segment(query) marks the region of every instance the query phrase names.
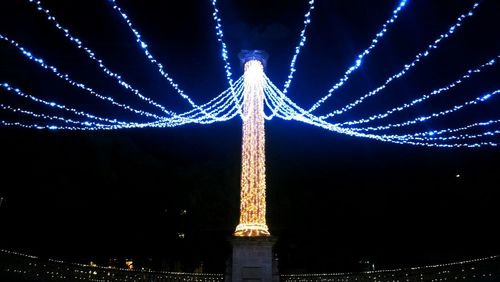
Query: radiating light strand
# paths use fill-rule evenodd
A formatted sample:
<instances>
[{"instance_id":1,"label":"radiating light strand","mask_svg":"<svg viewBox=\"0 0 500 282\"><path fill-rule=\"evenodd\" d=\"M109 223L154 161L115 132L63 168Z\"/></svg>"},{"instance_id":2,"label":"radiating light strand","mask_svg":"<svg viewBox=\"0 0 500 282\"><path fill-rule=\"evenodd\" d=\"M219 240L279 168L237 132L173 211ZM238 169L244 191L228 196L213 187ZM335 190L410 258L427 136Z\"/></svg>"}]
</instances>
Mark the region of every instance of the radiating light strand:
<instances>
[{"instance_id":1,"label":"radiating light strand","mask_svg":"<svg viewBox=\"0 0 500 282\"><path fill-rule=\"evenodd\" d=\"M61 73L57 68L53 66L48 64L42 59L33 55L33 53L20 45L19 43L12 39L11 39L4 35L0 34L0 40L3 40L14 46L17 49L27 58L31 61L36 63L43 68L50 71L59 78L65 81L71 85L75 87L79 88L85 91L102 100L109 102L114 105L135 113L141 115L158 119L165 118L146 111L138 110L127 105L120 103L116 102L113 98L99 94L91 88L80 82L77 82L70 78L68 74Z\"/></svg>"},{"instance_id":2,"label":"radiating light strand","mask_svg":"<svg viewBox=\"0 0 500 282\"><path fill-rule=\"evenodd\" d=\"M344 74L342 78L328 91L328 94L315 103L307 112L311 112L321 106L327 99L331 97L333 93L343 85L349 79L351 74L355 71L361 66L365 56L370 55L371 50L376 47L378 43L382 38L388 30L389 26L395 22L398 17L400 12L403 10L407 3L407 1L405 0L400 1L395 10L393 10L391 18L390 18L383 24L382 28L375 36L372 40L370 46L358 55L353 65L350 66Z\"/></svg>"},{"instance_id":3,"label":"radiating light strand","mask_svg":"<svg viewBox=\"0 0 500 282\"><path fill-rule=\"evenodd\" d=\"M311 21L311 14L314 9L314 0L310 0L308 3L309 7L305 15L304 16L304 22L303 20L304 25L302 30L300 33L300 37L299 44L295 47L294 52L289 68L290 69L289 74L283 88L282 93L287 94L289 88L294 76L294 74L296 71L295 65L302 48L305 44L307 39L306 34L307 28L309 25Z\"/></svg>"},{"instance_id":4,"label":"radiating light strand","mask_svg":"<svg viewBox=\"0 0 500 282\"><path fill-rule=\"evenodd\" d=\"M224 41L224 35L222 27L222 21L219 15L219 11L217 7L217 0L212 0L211 2L213 10L212 16L215 22L215 28L216 32L217 40L220 44L221 48L221 56L223 60L226 77L230 87L233 93L233 96L236 102L237 97L236 96L233 89L233 84L231 67L229 61L227 46ZM243 119L242 111L242 107L238 105L238 111Z\"/></svg>"},{"instance_id":5,"label":"radiating light strand","mask_svg":"<svg viewBox=\"0 0 500 282\"><path fill-rule=\"evenodd\" d=\"M25 93L18 88L12 87L9 83L3 82L5 83L0 83L0 87L4 88L9 92L14 93L18 96L29 99L35 102L43 104L50 107L64 110L73 113L73 114L83 116L87 118L97 120L102 122L115 123L121 123L115 119L110 119L93 115L86 112L77 110L55 102L50 102L40 98Z\"/></svg>"},{"instance_id":6,"label":"radiating light strand","mask_svg":"<svg viewBox=\"0 0 500 282\"><path fill-rule=\"evenodd\" d=\"M49 102L31 95L26 94L19 89L11 86L7 83L2 83L0 86L7 90L17 95L45 105L52 108L64 110L80 116L108 123L104 124L86 121L77 121L53 115L39 114L19 108L12 107L7 105L1 105L2 109L33 116L38 118L61 121L62 122L76 124L77 126L42 125L38 124L24 124L20 122L12 122L2 121L3 125L22 127L27 128L46 129L57 130L55 129L70 130L100 130L98 129L108 130L130 128L161 127L173 127L195 122L201 124L206 124L228 120L238 115L232 96L229 89L223 92L211 101L201 106L203 111L197 108L184 113L170 119L163 119L152 122L127 122L99 117L53 102ZM239 103L241 103L243 90L242 77L235 83ZM229 108L232 104L233 108Z\"/></svg>"},{"instance_id":7,"label":"radiating light strand","mask_svg":"<svg viewBox=\"0 0 500 282\"><path fill-rule=\"evenodd\" d=\"M364 133L352 130L351 128L342 128L334 124L325 121L313 115L302 109L294 103L274 86L271 81L267 79L267 86L268 90L266 95L274 96L269 98L271 102L273 100L276 106L279 99L284 99L285 103L282 103L279 113L285 113L287 118L302 122L335 132L357 137L369 138L380 141L398 144L407 144L417 146L433 147L452 148L468 147L469 148L476 148L484 146L498 146L498 143L489 141L470 143L441 143L431 142L435 140L413 141L408 138L400 138L396 135L390 136ZM476 103L489 99L492 95L497 94L500 90L479 97ZM480 136L482 137L495 135L496 134L486 133ZM447 141L460 138L459 137L446 140L438 140L441 141ZM477 126L481 123L476 123L475 126ZM493 123L491 120L489 123Z\"/></svg>"},{"instance_id":8,"label":"radiating light strand","mask_svg":"<svg viewBox=\"0 0 500 282\"><path fill-rule=\"evenodd\" d=\"M116 0L110 0L113 5L113 9L119 13L122 19L124 19L127 25L133 33L140 48L141 48L148 59L153 65L156 65L158 71L169 83L183 99L185 99L194 109L199 106L186 94L184 92L179 86L165 70L163 64L158 61L151 53L148 48L148 44L143 40L141 35L138 31L133 25L128 16L118 5Z\"/></svg>"},{"instance_id":9,"label":"radiating light strand","mask_svg":"<svg viewBox=\"0 0 500 282\"><path fill-rule=\"evenodd\" d=\"M384 125L372 127L351 127L350 129L354 131L375 131L386 130L391 128L395 128L402 127L415 124L420 122L424 122L428 120L446 115L461 110L466 107L479 104L499 94L500 90L496 90L486 94L482 94L474 99L452 107L446 110L441 111L415 118L404 122Z\"/></svg>"},{"instance_id":10,"label":"radiating light strand","mask_svg":"<svg viewBox=\"0 0 500 282\"><path fill-rule=\"evenodd\" d=\"M340 109L336 110L325 115L320 116L321 119L324 119L336 116L342 114L351 109L355 107L361 103L367 98L375 95L385 88L393 81L402 77L410 70L414 67L424 58L428 57L434 49L437 49L443 41L443 39L448 38L456 32L457 28L461 27L464 20L465 19L474 15L474 11L479 5L479 3L475 3L469 11L459 16L456 21L446 32L442 34L435 40L423 51L418 53L413 60L409 63L404 65L403 69L397 73L391 76L380 86L359 98L355 101L345 106ZM318 106L326 100L327 95L319 101L317 102Z\"/></svg>"},{"instance_id":11,"label":"radiating light strand","mask_svg":"<svg viewBox=\"0 0 500 282\"><path fill-rule=\"evenodd\" d=\"M474 134L464 134L449 136L443 136L433 137L427 136L421 137L409 135L402 136L394 135L380 135L384 138L391 139L404 140L433 141L439 141L460 140L477 139L481 138L494 136L500 134L500 130L493 130L491 131L487 131L482 133Z\"/></svg>"},{"instance_id":12,"label":"radiating light strand","mask_svg":"<svg viewBox=\"0 0 500 282\"><path fill-rule=\"evenodd\" d=\"M63 32L64 36L71 42L75 44L78 49L84 50L88 57L92 60L97 63L98 67L107 75L115 79L118 83L120 85L134 94L141 99L154 106L160 109L168 115L175 115L175 113L166 109L164 106L156 102L150 98L143 96L138 90L122 79L122 76L110 70L104 63L102 59L98 58L93 50L83 44L82 40L74 36L70 33L69 29L61 25L51 13L48 9L44 8L39 0L27 0L30 2L35 4L37 10L45 14L47 19L54 24L54 25L59 31Z\"/></svg>"},{"instance_id":13,"label":"radiating light strand","mask_svg":"<svg viewBox=\"0 0 500 282\"><path fill-rule=\"evenodd\" d=\"M473 76L473 74L477 74L481 72L485 67L493 66L500 57L500 55L492 59L476 68L467 70L466 73L456 80L443 87L434 90L429 93L402 105L393 108L383 113L376 114L369 117L353 121L349 121L341 123L337 124L343 126L346 125L353 125L371 122L372 121L385 118L396 112L398 112L411 107L420 103L432 97L446 92L454 88Z\"/></svg>"}]
</instances>

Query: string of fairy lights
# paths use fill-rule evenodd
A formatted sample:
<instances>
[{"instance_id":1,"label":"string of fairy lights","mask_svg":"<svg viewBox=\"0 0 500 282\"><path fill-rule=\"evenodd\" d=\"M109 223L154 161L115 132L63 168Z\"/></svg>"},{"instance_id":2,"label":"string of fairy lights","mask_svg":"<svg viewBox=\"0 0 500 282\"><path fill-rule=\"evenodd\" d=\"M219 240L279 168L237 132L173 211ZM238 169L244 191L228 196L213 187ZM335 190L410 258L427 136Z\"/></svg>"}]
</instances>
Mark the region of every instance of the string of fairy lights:
<instances>
[{"instance_id":1,"label":"string of fairy lights","mask_svg":"<svg viewBox=\"0 0 500 282\"><path fill-rule=\"evenodd\" d=\"M282 92L286 94L290 86L294 76L294 74L296 71L295 64L296 66L297 59L301 51L307 40L306 33L308 26L311 22L311 14L314 8L314 0L310 0L308 3L309 7L305 15L304 16L304 26L300 33L300 39L298 44L295 48L294 50L294 54L290 63L289 70L289 74L283 88Z\"/></svg>"},{"instance_id":2,"label":"string of fairy lights","mask_svg":"<svg viewBox=\"0 0 500 282\"><path fill-rule=\"evenodd\" d=\"M172 87L165 93L175 93L188 103L191 109L184 112L177 112L147 96L115 70L111 69L102 57L64 24L64 18L60 19L39 0L25 0L40 14L66 39L77 49L81 50L98 69L115 83L143 103L126 103L131 98L126 95L115 97L110 93L100 92L42 57L37 50L30 50L20 41L7 34L0 34L1 48L9 48L16 51L30 63L71 87L74 91L53 93L53 99L46 99L42 93L29 93L29 89L22 89L8 81L0 81L0 90L3 96L11 95L25 102L21 105L13 105L0 100L0 111L5 112L9 119L0 120L0 126L56 130L115 130L137 128L159 128L174 127L190 124L207 124L226 121L238 116L244 120L244 92L249 83L244 83L243 75L234 81L220 13L216 0L210 0L215 34L229 87L204 104L197 104L175 81L164 65L151 52L148 44L123 8L119 6L118 0L110 0L111 8L123 22L135 39L138 49ZM384 83L347 104L322 115L312 114L341 88L345 86L352 74L363 67L363 63L403 15L403 11L411 8L408 0L397 1L394 9L365 49L356 56L353 63L333 85L326 94L307 109L300 106L287 96L292 84L301 52L306 44L307 36L310 32L315 1L309 0L303 19L303 26L289 66L287 78L282 88L278 88L266 75L261 85L263 102L262 117L266 120L277 118L297 121L338 133L392 143L432 147L470 147L497 146L500 120L496 117L485 120L473 120L466 124L456 124L449 126L429 127L429 122L473 108L498 98L500 89L494 89L481 93L468 93L473 96L445 108L402 120L389 120L395 113L408 112L418 105L429 103L437 96L450 95L469 81L485 72L489 72L496 67L500 55L490 58L475 66L467 69L455 79L399 105L393 106L381 112L350 120L334 120L339 116L382 93L394 81L401 79L442 45L445 40L454 36L478 11L481 2L474 3L446 29L398 71L385 79ZM63 103L63 94L76 100L79 96L95 99L118 109L107 115L84 107L76 103L69 105ZM125 116L120 114L123 110L129 113Z\"/></svg>"},{"instance_id":3,"label":"string of fairy lights","mask_svg":"<svg viewBox=\"0 0 500 282\"><path fill-rule=\"evenodd\" d=\"M66 280L101 281L135 281L142 279L147 276L154 280L175 281L179 281L188 282L193 281L216 282L223 280L224 275L216 273L194 273L166 271L155 271L148 269L139 269L86 264L71 262L48 258L49 259L42 259L38 257L8 250L0 249L0 255L5 263L0 270L26 276L33 275L37 275L37 280L41 279L41 276ZM12 262L8 259L14 259Z\"/></svg>"},{"instance_id":4,"label":"string of fairy lights","mask_svg":"<svg viewBox=\"0 0 500 282\"><path fill-rule=\"evenodd\" d=\"M378 43L383 37L388 30L388 27L394 23L398 17L399 14L407 4L407 0L403 0L399 2L396 8L392 13L392 16L383 24L382 28L375 36L372 40L370 46L358 55L353 65L349 67L340 80L336 83L333 86L328 92L328 94L316 102L307 112L311 112L318 108L323 103L332 96L334 91L335 91L345 84L345 83L349 78L352 73L361 67L364 57L368 55L374 49Z\"/></svg>"},{"instance_id":5,"label":"string of fairy lights","mask_svg":"<svg viewBox=\"0 0 500 282\"><path fill-rule=\"evenodd\" d=\"M212 14L215 25L217 40L220 44L221 48L221 56L223 60L226 77L233 95L235 102L237 99L233 89L233 83L231 67L229 61L229 57L226 43L224 41L224 35L222 27L222 21L219 15L219 11L217 7L217 0L212 0L211 3L213 7L213 12ZM237 103L238 112L243 118L243 113L242 106Z\"/></svg>"},{"instance_id":6,"label":"string of fairy lights","mask_svg":"<svg viewBox=\"0 0 500 282\"><path fill-rule=\"evenodd\" d=\"M88 47L78 38L73 36L67 28L60 24L54 16L49 12L51 11L47 9L42 5L41 1L30 0L28 1L36 6L37 10L46 15L48 21L51 21L56 28L63 33L65 37L79 49L83 50L92 61L96 62L99 68L107 75L117 80L118 84L128 90L141 99L156 107L161 109L165 114L169 115L173 115L172 111L168 111L165 107L161 105L149 98L144 96L136 89L132 87L129 83L122 79L122 76L112 71L105 65L104 61L96 56L95 52Z\"/></svg>"},{"instance_id":7,"label":"string of fairy lights","mask_svg":"<svg viewBox=\"0 0 500 282\"><path fill-rule=\"evenodd\" d=\"M40 280L40 276L64 279L79 279L87 281L136 281L146 276L153 280L184 281L201 281L214 282L223 280L225 275L214 273L194 273L163 271L153 271L149 269L134 269L77 263L53 259L42 259L36 256L0 249L0 255L3 259L4 265L2 270L27 277L35 274ZM313 273L303 274L280 274L280 280L285 281L303 282L314 281L396 281L423 281L454 281L458 280L473 281L479 280L494 281L500 274L498 270L499 255L477 258L453 262L405 268L374 270L359 272Z\"/></svg>"},{"instance_id":8,"label":"string of fairy lights","mask_svg":"<svg viewBox=\"0 0 500 282\"><path fill-rule=\"evenodd\" d=\"M464 19L465 19L474 15L474 11L479 5L479 3L475 3L469 11L459 16L456 22L444 33L440 35L423 51L418 53L413 60L409 63L405 64L402 70L386 79L386 81L380 86L359 98L355 101L347 105L340 109L331 112L327 114L319 117L322 119L325 119L331 117L342 114L351 109L362 103L366 98L371 97L375 95L387 87L391 82L404 76L408 71L412 69L424 58L428 57L432 51L438 48L440 43L442 43L445 38L448 38L455 33L458 27L462 26ZM312 109L316 109L330 97L331 97L331 92L313 105Z\"/></svg>"}]
</instances>

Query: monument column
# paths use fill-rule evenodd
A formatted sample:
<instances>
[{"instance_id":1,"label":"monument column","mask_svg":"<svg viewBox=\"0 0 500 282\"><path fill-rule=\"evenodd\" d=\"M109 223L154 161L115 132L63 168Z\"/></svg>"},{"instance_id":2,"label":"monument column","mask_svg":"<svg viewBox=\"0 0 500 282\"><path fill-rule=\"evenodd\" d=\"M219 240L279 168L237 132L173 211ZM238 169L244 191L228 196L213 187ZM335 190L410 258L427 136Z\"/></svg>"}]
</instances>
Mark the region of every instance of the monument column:
<instances>
[{"instance_id":1,"label":"monument column","mask_svg":"<svg viewBox=\"0 0 500 282\"><path fill-rule=\"evenodd\" d=\"M264 101L264 92L265 82L264 69L268 55L262 51L257 50L240 52L239 57L244 67L244 92L242 113L243 117L242 160L240 206L240 218L232 240L233 247L230 274L230 280L234 282L251 281L274 282L279 281L276 261L273 260L273 247L277 238L271 237L266 222L266 195L265 162Z\"/></svg>"},{"instance_id":2,"label":"monument column","mask_svg":"<svg viewBox=\"0 0 500 282\"><path fill-rule=\"evenodd\" d=\"M240 206L240 218L239 223L234 234L236 236L270 236L266 222L266 191L265 168L265 150L264 107L264 87L265 83L264 74L264 68L267 58L267 54L262 51L243 51L238 55L244 66L244 96L242 113L243 115L242 160Z\"/></svg>"}]
</instances>

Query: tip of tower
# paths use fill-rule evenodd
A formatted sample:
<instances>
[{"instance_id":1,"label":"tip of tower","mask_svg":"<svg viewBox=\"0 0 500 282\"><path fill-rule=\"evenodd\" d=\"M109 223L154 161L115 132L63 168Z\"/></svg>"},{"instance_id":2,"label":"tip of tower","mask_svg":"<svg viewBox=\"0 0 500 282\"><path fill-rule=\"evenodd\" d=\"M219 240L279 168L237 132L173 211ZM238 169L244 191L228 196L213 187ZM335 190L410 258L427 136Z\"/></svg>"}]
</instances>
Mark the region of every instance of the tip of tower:
<instances>
[{"instance_id":1,"label":"tip of tower","mask_svg":"<svg viewBox=\"0 0 500 282\"><path fill-rule=\"evenodd\" d=\"M247 62L251 60L257 60L261 62L264 67L266 67L267 61L269 57L269 55L266 51L262 50L243 50L238 54L238 58L239 58L242 65L243 66Z\"/></svg>"}]
</instances>

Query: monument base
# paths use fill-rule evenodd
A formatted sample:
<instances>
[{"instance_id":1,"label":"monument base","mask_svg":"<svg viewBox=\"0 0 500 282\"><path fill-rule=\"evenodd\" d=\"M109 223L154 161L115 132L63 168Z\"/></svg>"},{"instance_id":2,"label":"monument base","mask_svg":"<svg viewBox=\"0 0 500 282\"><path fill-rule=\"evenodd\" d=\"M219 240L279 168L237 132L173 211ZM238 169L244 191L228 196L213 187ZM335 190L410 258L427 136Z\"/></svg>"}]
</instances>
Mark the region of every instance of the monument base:
<instances>
[{"instance_id":1,"label":"monument base","mask_svg":"<svg viewBox=\"0 0 500 282\"><path fill-rule=\"evenodd\" d=\"M279 275L277 261L273 256L273 247L277 240L275 237L266 236L256 237L239 237L235 236L230 239L232 246L232 258L228 266L229 266L226 277L226 282L279 282Z\"/></svg>"}]
</instances>

